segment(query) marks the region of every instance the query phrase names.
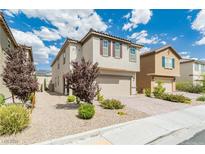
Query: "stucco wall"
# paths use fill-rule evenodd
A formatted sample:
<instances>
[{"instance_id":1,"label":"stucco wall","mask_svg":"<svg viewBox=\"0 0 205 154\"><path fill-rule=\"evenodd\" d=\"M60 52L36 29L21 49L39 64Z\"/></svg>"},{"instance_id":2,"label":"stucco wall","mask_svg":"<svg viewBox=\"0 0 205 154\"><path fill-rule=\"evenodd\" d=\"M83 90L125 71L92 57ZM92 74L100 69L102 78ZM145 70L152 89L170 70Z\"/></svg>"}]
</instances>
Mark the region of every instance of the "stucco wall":
<instances>
[{"instance_id":1,"label":"stucco wall","mask_svg":"<svg viewBox=\"0 0 205 154\"><path fill-rule=\"evenodd\" d=\"M153 55L145 56L141 56L140 61L140 72L137 72L136 74L136 78L137 88L139 92L143 92L141 91L145 88L151 88L151 76L147 75L150 73L155 73L155 54L151 54Z\"/></svg>"},{"instance_id":2,"label":"stucco wall","mask_svg":"<svg viewBox=\"0 0 205 154\"><path fill-rule=\"evenodd\" d=\"M189 63L181 63L180 66L180 77L178 77L176 78L176 82L186 82L188 81L193 82L193 73L194 69L193 62Z\"/></svg>"},{"instance_id":3,"label":"stucco wall","mask_svg":"<svg viewBox=\"0 0 205 154\"><path fill-rule=\"evenodd\" d=\"M1 23L0 26L0 75L3 73L3 68L5 65L5 55L4 53L8 46L8 38L9 38L8 36L2 27ZM1 93L5 95L5 97L10 97L11 95L8 89L3 83L2 77L0 76L0 94ZM11 48L14 49L14 45L12 41L11 42Z\"/></svg>"},{"instance_id":4,"label":"stucco wall","mask_svg":"<svg viewBox=\"0 0 205 154\"><path fill-rule=\"evenodd\" d=\"M122 44L122 58L116 58L112 56L112 43L111 46L111 56L107 57L100 55L100 38L96 37L92 37L91 39L93 40L93 61L99 63L99 67L114 69L126 70L130 71L137 72L140 70L139 67L140 60L139 55L139 50L137 50L137 54L136 55L137 59L136 62L130 62L129 57L129 48L127 44Z\"/></svg>"},{"instance_id":5,"label":"stucco wall","mask_svg":"<svg viewBox=\"0 0 205 154\"><path fill-rule=\"evenodd\" d=\"M171 49L167 49L163 51L157 53L155 59L156 57L155 66L155 74L169 76L180 76L180 60L174 53ZM168 57L170 58L174 58L175 60L175 67L172 69L167 69L162 67L162 56Z\"/></svg>"}]
</instances>

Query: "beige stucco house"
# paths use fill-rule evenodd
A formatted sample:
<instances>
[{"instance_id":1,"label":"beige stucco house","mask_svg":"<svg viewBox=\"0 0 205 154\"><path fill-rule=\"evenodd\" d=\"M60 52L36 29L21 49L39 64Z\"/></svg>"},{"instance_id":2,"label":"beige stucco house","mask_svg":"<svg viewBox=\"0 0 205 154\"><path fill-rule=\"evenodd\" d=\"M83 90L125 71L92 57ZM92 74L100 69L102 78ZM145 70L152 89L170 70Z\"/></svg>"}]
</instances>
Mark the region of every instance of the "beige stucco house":
<instances>
[{"instance_id":1,"label":"beige stucco house","mask_svg":"<svg viewBox=\"0 0 205 154\"><path fill-rule=\"evenodd\" d=\"M157 84L158 81L161 81L163 86L166 90L166 92L171 92L175 91L176 87L175 82L177 76L180 76L180 61L181 57L180 56L171 46L167 45L155 50L141 54L140 59L140 72L137 72L136 79L137 77L137 88L139 92L141 92L146 88L151 88L152 92L154 90L153 89Z\"/></svg>"},{"instance_id":2,"label":"beige stucco house","mask_svg":"<svg viewBox=\"0 0 205 154\"><path fill-rule=\"evenodd\" d=\"M23 47L27 53L28 58L32 58L31 59L33 62L32 49L32 48L27 46L18 44L15 39L4 17L2 12L0 12L0 75L1 75L3 71L4 65L5 67L5 56L4 52L9 48L13 49L19 46ZM11 95L9 91L3 83L2 77L0 76L0 93L4 94L6 98L7 97L10 97Z\"/></svg>"},{"instance_id":3,"label":"beige stucco house","mask_svg":"<svg viewBox=\"0 0 205 154\"><path fill-rule=\"evenodd\" d=\"M106 96L126 96L136 94L136 72L140 72L140 58L139 49L143 47L142 45L136 44L128 40L97 31L91 29L80 41L69 39L67 39L54 60L52 64L52 82L54 85L54 90L59 93L64 94L68 94L69 91L65 87L66 82L63 77L65 73L66 75L71 69L71 61L79 61L83 56L87 62L89 60L93 62L93 63L98 62L100 70L100 76L96 79L101 89L101 93Z\"/></svg>"},{"instance_id":4,"label":"beige stucco house","mask_svg":"<svg viewBox=\"0 0 205 154\"><path fill-rule=\"evenodd\" d=\"M203 75L205 74L205 62L203 61L191 59L182 59L180 62L180 77L177 77L177 82L190 82L194 84L202 84Z\"/></svg>"}]
</instances>

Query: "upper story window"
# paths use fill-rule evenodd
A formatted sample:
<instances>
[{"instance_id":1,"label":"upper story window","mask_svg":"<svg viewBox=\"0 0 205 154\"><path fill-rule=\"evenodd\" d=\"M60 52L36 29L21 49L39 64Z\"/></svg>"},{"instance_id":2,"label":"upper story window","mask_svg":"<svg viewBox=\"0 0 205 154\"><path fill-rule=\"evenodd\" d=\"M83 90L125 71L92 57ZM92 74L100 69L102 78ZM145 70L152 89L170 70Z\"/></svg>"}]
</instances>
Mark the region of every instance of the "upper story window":
<instances>
[{"instance_id":1,"label":"upper story window","mask_svg":"<svg viewBox=\"0 0 205 154\"><path fill-rule=\"evenodd\" d=\"M116 58L121 58L122 54L121 51L122 53L121 48L121 44L119 42L115 42L113 48L113 56Z\"/></svg>"},{"instance_id":2,"label":"upper story window","mask_svg":"<svg viewBox=\"0 0 205 154\"><path fill-rule=\"evenodd\" d=\"M109 56L109 44L108 40L103 40L103 56Z\"/></svg>"},{"instance_id":3,"label":"upper story window","mask_svg":"<svg viewBox=\"0 0 205 154\"><path fill-rule=\"evenodd\" d=\"M175 59L173 58L162 56L162 66L163 68L172 69L175 67Z\"/></svg>"},{"instance_id":4,"label":"upper story window","mask_svg":"<svg viewBox=\"0 0 205 154\"><path fill-rule=\"evenodd\" d=\"M104 39L100 39L100 54L103 56L110 56L110 41Z\"/></svg>"},{"instance_id":5,"label":"upper story window","mask_svg":"<svg viewBox=\"0 0 205 154\"><path fill-rule=\"evenodd\" d=\"M205 72L205 65L203 63L201 66L201 70L204 74Z\"/></svg>"},{"instance_id":6,"label":"upper story window","mask_svg":"<svg viewBox=\"0 0 205 154\"><path fill-rule=\"evenodd\" d=\"M200 64L195 63L194 65L195 71L200 71Z\"/></svg>"},{"instance_id":7,"label":"upper story window","mask_svg":"<svg viewBox=\"0 0 205 154\"><path fill-rule=\"evenodd\" d=\"M130 57L129 55L130 59L131 62L136 62L136 48L132 47L131 46L129 53Z\"/></svg>"},{"instance_id":8,"label":"upper story window","mask_svg":"<svg viewBox=\"0 0 205 154\"><path fill-rule=\"evenodd\" d=\"M66 54L64 50L63 57L63 64L65 64L66 60Z\"/></svg>"},{"instance_id":9,"label":"upper story window","mask_svg":"<svg viewBox=\"0 0 205 154\"><path fill-rule=\"evenodd\" d=\"M9 38L8 40L8 49L12 48L11 47L11 42Z\"/></svg>"}]
</instances>

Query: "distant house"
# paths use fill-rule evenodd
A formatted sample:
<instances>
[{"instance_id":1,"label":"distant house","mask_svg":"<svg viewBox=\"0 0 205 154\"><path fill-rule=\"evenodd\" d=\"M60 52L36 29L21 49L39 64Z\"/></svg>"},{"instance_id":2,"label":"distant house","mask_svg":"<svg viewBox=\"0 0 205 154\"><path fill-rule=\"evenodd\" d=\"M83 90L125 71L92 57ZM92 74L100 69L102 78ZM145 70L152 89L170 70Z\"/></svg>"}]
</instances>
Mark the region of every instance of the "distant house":
<instances>
[{"instance_id":1,"label":"distant house","mask_svg":"<svg viewBox=\"0 0 205 154\"><path fill-rule=\"evenodd\" d=\"M180 77L177 78L177 82L187 82L187 81L192 83L195 84L202 84L203 75L205 74L205 62L203 61L191 59L182 59L180 62Z\"/></svg>"},{"instance_id":2,"label":"distant house","mask_svg":"<svg viewBox=\"0 0 205 154\"><path fill-rule=\"evenodd\" d=\"M62 77L66 74L71 70L71 61L79 61L83 56L87 62L89 60L93 62L93 63L98 62L100 70L100 76L96 79L101 89L101 93L106 96L127 96L131 95L136 94L136 72L140 71L140 57L139 50L144 46L137 44L131 42L131 41L115 36L100 32L91 29L81 40L77 40L67 39L54 60L52 64L52 82L54 85L54 90L59 93L64 94L69 93L69 90L65 88L66 80Z\"/></svg>"},{"instance_id":3,"label":"distant house","mask_svg":"<svg viewBox=\"0 0 205 154\"><path fill-rule=\"evenodd\" d=\"M30 58L32 62L33 61L32 50L32 48L25 45L21 45L17 43L6 21L4 17L2 12L0 12L0 74L4 73L3 72L3 68L5 63L5 54L4 54L7 49L14 49L19 46L23 47L27 53L28 58ZM4 94L6 98L7 97L10 97L11 95L8 89L4 84L1 75L0 77L0 93Z\"/></svg>"},{"instance_id":4,"label":"distant house","mask_svg":"<svg viewBox=\"0 0 205 154\"><path fill-rule=\"evenodd\" d=\"M175 91L176 88L175 83L176 77L180 76L180 61L181 57L180 56L171 46L167 45L155 50L141 54L140 59L140 72L137 72L136 79L137 77L137 85L138 91L142 92L144 88L150 88L153 92L154 87L156 86L158 81L161 81L163 86L166 90L166 92L171 92Z\"/></svg>"},{"instance_id":5,"label":"distant house","mask_svg":"<svg viewBox=\"0 0 205 154\"><path fill-rule=\"evenodd\" d=\"M48 89L51 81L52 75L51 71L45 70L37 70L36 72L36 76L38 81L39 87L40 89L41 84L43 89L45 88L44 85L44 80L46 80L46 84Z\"/></svg>"}]
</instances>

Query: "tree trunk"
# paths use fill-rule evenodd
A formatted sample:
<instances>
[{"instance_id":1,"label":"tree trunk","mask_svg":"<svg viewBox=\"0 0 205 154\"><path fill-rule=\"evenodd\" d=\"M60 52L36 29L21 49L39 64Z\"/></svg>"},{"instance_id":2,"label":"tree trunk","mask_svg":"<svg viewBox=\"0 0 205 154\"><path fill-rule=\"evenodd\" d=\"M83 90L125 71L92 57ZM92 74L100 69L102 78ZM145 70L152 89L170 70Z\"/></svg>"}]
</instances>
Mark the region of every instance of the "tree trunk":
<instances>
[{"instance_id":1,"label":"tree trunk","mask_svg":"<svg viewBox=\"0 0 205 154\"><path fill-rule=\"evenodd\" d=\"M13 103L15 103L14 98L13 92L12 94L12 99Z\"/></svg>"}]
</instances>

